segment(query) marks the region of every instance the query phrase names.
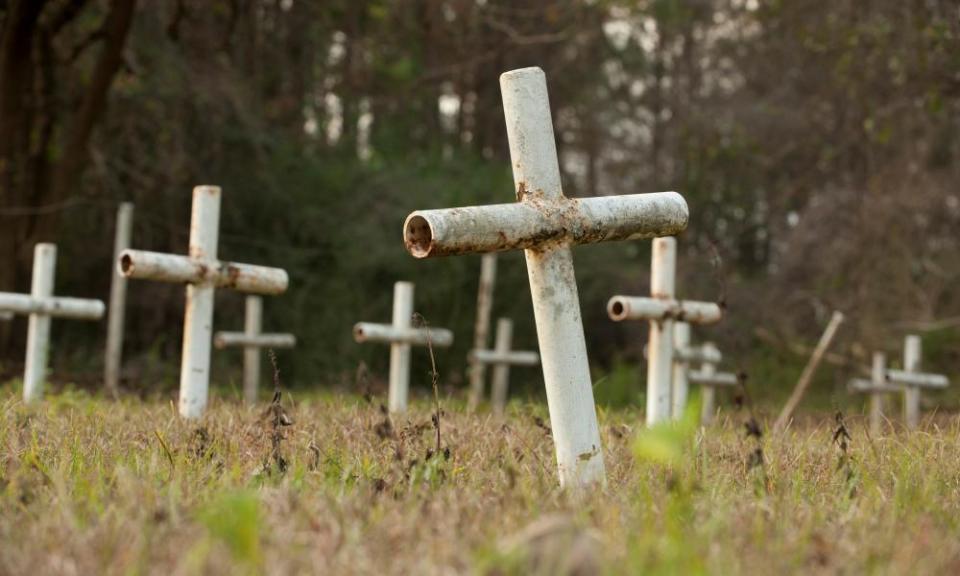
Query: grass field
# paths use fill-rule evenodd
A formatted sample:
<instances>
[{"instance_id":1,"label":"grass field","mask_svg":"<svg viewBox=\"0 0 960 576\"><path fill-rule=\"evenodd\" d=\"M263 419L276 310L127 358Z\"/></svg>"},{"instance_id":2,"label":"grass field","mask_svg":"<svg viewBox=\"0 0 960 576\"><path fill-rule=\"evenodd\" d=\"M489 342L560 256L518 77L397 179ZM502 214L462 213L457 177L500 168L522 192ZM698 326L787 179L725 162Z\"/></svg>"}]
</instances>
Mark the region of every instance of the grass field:
<instances>
[{"instance_id":1,"label":"grass field","mask_svg":"<svg viewBox=\"0 0 960 576\"><path fill-rule=\"evenodd\" d=\"M440 426L442 449L437 453L431 403L416 404L409 416L389 424L378 404L355 397L311 397L282 402L291 426L274 425L283 415L216 401L201 422L181 422L170 402L106 401L80 393L56 394L37 407L24 407L8 385L0 395L0 574L207 574L356 573L401 574L785 573L902 574L958 573L960 567L960 428L955 416L939 415L915 433L895 432L870 439L860 418L847 416L848 448L843 451L833 415L807 416L779 437L745 435L746 414L733 412L705 431L689 422L644 433L638 412L600 412L609 484L581 495L559 491L545 405L514 404L506 421L465 414L455 402L447 402Z\"/></svg>"}]
</instances>

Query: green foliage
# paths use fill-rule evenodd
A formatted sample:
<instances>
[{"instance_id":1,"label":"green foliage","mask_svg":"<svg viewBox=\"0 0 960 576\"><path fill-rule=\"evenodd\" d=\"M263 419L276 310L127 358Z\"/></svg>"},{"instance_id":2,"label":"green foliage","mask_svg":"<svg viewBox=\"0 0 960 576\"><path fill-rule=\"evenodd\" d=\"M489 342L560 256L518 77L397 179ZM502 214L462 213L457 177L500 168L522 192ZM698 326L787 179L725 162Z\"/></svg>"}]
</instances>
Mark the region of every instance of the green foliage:
<instances>
[{"instance_id":1,"label":"green foliage","mask_svg":"<svg viewBox=\"0 0 960 576\"><path fill-rule=\"evenodd\" d=\"M200 519L213 538L224 543L237 561L250 567L258 567L262 561L260 529L262 518L258 496L253 492L239 491L220 495L201 511Z\"/></svg>"}]
</instances>

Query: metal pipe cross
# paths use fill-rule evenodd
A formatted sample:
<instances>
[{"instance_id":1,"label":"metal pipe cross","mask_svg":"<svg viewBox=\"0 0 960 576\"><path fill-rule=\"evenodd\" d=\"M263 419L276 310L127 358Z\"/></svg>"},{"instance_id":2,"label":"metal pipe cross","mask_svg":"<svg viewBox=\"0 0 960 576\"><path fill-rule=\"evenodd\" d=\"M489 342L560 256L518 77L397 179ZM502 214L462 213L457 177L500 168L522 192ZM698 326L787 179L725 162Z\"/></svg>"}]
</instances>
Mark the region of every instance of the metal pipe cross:
<instances>
[{"instance_id":1,"label":"metal pipe cross","mask_svg":"<svg viewBox=\"0 0 960 576\"><path fill-rule=\"evenodd\" d=\"M35 246L30 295L23 294L0 292L0 311L12 314L29 315L25 368L23 380L23 396L25 402L37 401L42 397L48 361L50 324L52 317L80 320L98 320L102 318L105 308L101 300L58 297L53 296L56 264L56 244L40 243Z\"/></svg>"},{"instance_id":2,"label":"metal pipe cross","mask_svg":"<svg viewBox=\"0 0 960 576\"><path fill-rule=\"evenodd\" d=\"M563 194L546 81L541 68L526 68L503 73L500 80L517 203L421 211L410 213L404 224L405 247L415 258L524 249L561 486L578 487L606 480L571 250L572 245L673 235L686 227L689 211L683 198L674 192L567 199Z\"/></svg>"},{"instance_id":3,"label":"metal pipe cross","mask_svg":"<svg viewBox=\"0 0 960 576\"><path fill-rule=\"evenodd\" d=\"M511 365L522 366L535 366L539 364L540 358L538 352L528 351L511 351L512 344L513 322L508 318L499 318L496 331L495 346L493 350L478 349L471 350L470 359L472 363L483 366L492 365L493 369L491 384L491 398L494 414L503 415L506 404L509 386L509 371Z\"/></svg>"},{"instance_id":4,"label":"metal pipe cross","mask_svg":"<svg viewBox=\"0 0 960 576\"><path fill-rule=\"evenodd\" d=\"M394 289L392 324L381 324L361 322L356 324L353 329L354 340L359 343L368 342L382 342L391 344L389 376L388 408L391 413L404 413L408 405L411 346L449 347L453 342L453 333L448 329L431 327L412 327L414 284L409 282L395 282Z\"/></svg>"},{"instance_id":5,"label":"metal pipe cross","mask_svg":"<svg viewBox=\"0 0 960 576\"><path fill-rule=\"evenodd\" d=\"M707 342L700 346L687 349L681 347L677 349L678 357L678 363L682 369L684 380L702 387L701 396L701 424L705 426L711 424L715 415L716 407L716 388L729 388L738 385L738 378L736 374L728 372L718 372L716 366L722 361L722 356L716 345L711 342ZM697 370L690 370L690 364L694 362L699 362L701 367ZM677 322L677 327L688 324Z\"/></svg>"},{"instance_id":6,"label":"metal pipe cross","mask_svg":"<svg viewBox=\"0 0 960 576\"><path fill-rule=\"evenodd\" d=\"M848 386L849 391L870 394L869 411L869 423L871 434L880 434L883 420L883 403L885 394L903 391L903 386L892 384L887 381L886 356L883 352L874 352L872 356L871 373L871 379L864 379L856 378L849 381Z\"/></svg>"},{"instance_id":7,"label":"metal pipe cross","mask_svg":"<svg viewBox=\"0 0 960 576\"><path fill-rule=\"evenodd\" d=\"M904 348L903 370L886 370L886 378L889 383L903 386L904 394L904 418L906 426L910 429L916 428L919 424L920 408L920 394L922 388L946 388L949 384L948 378L944 375L920 372L922 346L920 337L916 335L909 335L905 337Z\"/></svg>"},{"instance_id":8,"label":"metal pipe cross","mask_svg":"<svg viewBox=\"0 0 960 576\"><path fill-rule=\"evenodd\" d=\"M207 405L210 374L210 358L215 289L219 287L255 294L274 295L282 293L288 288L288 275L283 269L220 261L217 254L220 216L221 188L214 186L196 186L193 192L189 247L188 256L127 249L121 253L117 264L124 277L187 284L180 384L179 411L184 418L199 418Z\"/></svg>"},{"instance_id":9,"label":"metal pipe cross","mask_svg":"<svg viewBox=\"0 0 960 576\"><path fill-rule=\"evenodd\" d=\"M675 300L676 239L672 237L657 238L653 241L651 265L651 297L613 296L608 303L608 315L613 321L640 320L649 321L646 420L647 425L651 426L669 419L673 412L672 396L673 392L671 383L674 371L674 320L707 325L722 319L722 308L715 303ZM686 393L684 389L682 399L685 404Z\"/></svg>"},{"instance_id":10,"label":"metal pipe cross","mask_svg":"<svg viewBox=\"0 0 960 576\"><path fill-rule=\"evenodd\" d=\"M244 401L248 404L253 404L257 401L260 373L260 348L293 348L296 344L296 337L289 333L262 333L262 297L254 295L247 295L245 303L245 319L243 332L219 331L214 335L214 345L219 349L231 347L244 347L244 362L243 381Z\"/></svg>"}]
</instances>

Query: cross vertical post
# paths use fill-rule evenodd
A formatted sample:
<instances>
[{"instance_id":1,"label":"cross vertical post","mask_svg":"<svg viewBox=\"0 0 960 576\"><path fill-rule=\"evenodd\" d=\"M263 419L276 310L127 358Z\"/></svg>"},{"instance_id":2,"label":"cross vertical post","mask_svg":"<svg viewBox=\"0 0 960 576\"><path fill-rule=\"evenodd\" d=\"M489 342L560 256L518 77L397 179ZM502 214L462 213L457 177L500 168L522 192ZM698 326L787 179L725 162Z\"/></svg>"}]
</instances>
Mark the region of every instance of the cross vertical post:
<instances>
[{"instance_id":1,"label":"cross vertical post","mask_svg":"<svg viewBox=\"0 0 960 576\"><path fill-rule=\"evenodd\" d=\"M883 405L884 397L879 391L875 391L870 394L869 403L869 424L871 433L875 435L880 433L882 424L883 414ZM872 356L871 373L871 382L876 388L880 388L885 384L886 378L885 374L886 370L886 357L884 353L880 352L874 352Z\"/></svg>"},{"instance_id":2,"label":"cross vertical post","mask_svg":"<svg viewBox=\"0 0 960 576\"><path fill-rule=\"evenodd\" d=\"M26 363L24 377L24 402L30 402L42 398L49 351L50 316L45 314L31 313L29 317L26 350ZM41 243L35 246L31 285L31 297L44 300L53 296L57 250L55 244Z\"/></svg>"},{"instance_id":3,"label":"cross vertical post","mask_svg":"<svg viewBox=\"0 0 960 576\"><path fill-rule=\"evenodd\" d=\"M478 290L477 305L477 315L475 321L473 350L486 350L487 346L497 267L497 255L493 253L482 254L481 263L481 271ZM469 374L470 390L468 402L468 411L475 411L482 399L484 393L485 365L471 356L469 363Z\"/></svg>"},{"instance_id":4,"label":"cross vertical post","mask_svg":"<svg viewBox=\"0 0 960 576\"><path fill-rule=\"evenodd\" d=\"M405 248L416 258L524 249L561 487L576 488L605 482L603 458L571 252L571 245L672 235L685 227L689 215L685 200L674 192L569 199L563 195L545 76L540 68L526 68L503 73L500 80L517 203L487 206L415 211L407 217L404 226Z\"/></svg>"},{"instance_id":5,"label":"cross vertical post","mask_svg":"<svg viewBox=\"0 0 960 576\"><path fill-rule=\"evenodd\" d=\"M104 379L107 393L116 398L119 392L120 371L122 362L123 333L127 287L127 279L117 268L113 266L108 314L108 320ZM117 214L113 257L115 263L123 251L130 247L132 225L134 205L128 201L120 204Z\"/></svg>"},{"instance_id":6,"label":"cross vertical post","mask_svg":"<svg viewBox=\"0 0 960 576\"><path fill-rule=\"evenodd\" d=\"M688 361L684 358L678 356L673 363L672 370L672 406L671 411L674 421L682 418L687 402L689 388L687 374L689 367ZM674 326L673 335L673 346L675 350L685 350L690 347L691 337L691 328L689 323L677 321Z\"/></svg>"},{"instance_id":7,"label":"cross vertical post","mask_svg":"<svg viewBox=\"0 0 960 576\"><path fill-rule=\"evenodd\" d=\"M646 420L648 427L667 420L671 417L671 381L673 358L673 322L669 317L649 322L649 334L648 338L649 354L647 376ZM671 237L653 239L653 244L651 264L651 298L671 301L675 295L676 239Z\"/></svg>"}]
</instances>

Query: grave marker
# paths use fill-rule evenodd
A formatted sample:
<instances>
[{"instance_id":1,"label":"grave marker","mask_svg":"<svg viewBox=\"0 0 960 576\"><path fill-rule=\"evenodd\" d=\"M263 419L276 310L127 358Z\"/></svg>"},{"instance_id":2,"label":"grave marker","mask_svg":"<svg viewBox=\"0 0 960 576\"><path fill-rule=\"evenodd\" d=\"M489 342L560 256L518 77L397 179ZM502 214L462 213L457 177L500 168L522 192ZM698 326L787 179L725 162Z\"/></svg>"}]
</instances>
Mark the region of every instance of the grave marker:
<instances>
[{"instance_id":1,"label":"grave marker","mask_svg":"<svg viewBox=\"0 0 960 576\"><path fill-rule=\"evenodd\" d=\"M921 372L921 349L922 345L920 337L916 335L909 335L905 337L904 348L904 370L886 370L886 376L889 383L904 386L904 418L907 428L912 429L918 427L920 415L920 394L922 388L946 388L950 383L945 375L926 373Z\"/></svg>"},{"instance_id":2,"label":"grave marker","mask_svg":"<svg viewBox=\"0 0 960 576\"><path fill-rule=\"evenodd\" d=\"M870 395L869 410L869 426L872 434L880 434L883 420L883 402L885 394L902 391L904 387L888 383L886 375L886 355L881 352L874 352L872 357L871 376L870 380L858 379L851 380L848 385L849 389L856 392L866 393Z\"/></svg>"},{"instance_id":3,"label":"grave marker","mask_svg":"<svg viewBox=\"0 0 960 576\"><path fill-rule=\"evenodd\" d=\"M0 311L12 314L29 315L25 365L23 380L23 396L25 402L38 401L42 396L48 362L50 323L52 317L81 320L99 320L104 314L104 304L101 300L60 297L53 296L56 264L56 245L47 243L40 243L35 246L30 295L23 294L0 292Z\"/></svg>"},{"instance_id":4,"label":"grave marker","mask_svg":"<svg viewBox=\"0 0 960 576\"><path fill-rule=\"evenodd\" d=\"M255 294L274 295L282 293L288 288L288 277L286 271L276 268L220 261L217 254L218 244L221 189L215 186L196 186L193 192L189 247L188 256L127 249L121 253L118 264L121 272L125 277L186 284L186 301L180 384L179 411L184 418L199 418L207 405L210 373L210 356L215 289L219 287Z\"/></svg>"},{"instance_id":5,"label":"grave marker","mask_svg":"<svg viewBox=\"0 0 960 576\"><path fill-rule=\"evenodd\" d=\"M509 386L509 371L511 365L522 366L535 366L539 364L539 354L531 351L511 351L512 343L513 322L508 318L498 319L494 350L473 350L470 355L471 361L479 365L493 365L493 372L491 382L491 398L494 414L502 415L506 405Z\"/></svg>"},{"instance_id":6,"label":"grave marker","mask_svg":"<svg viewBox=\"0 0 960 576\"><path fill-rule=\"evenodd\" d=\"M416 328L412 327L414 285L409 282L396 282L394 286L392 324L357 323L352 330L356 342L382 342L391 344L389 380L388 408L391 413L402 413L406 411L408 404L411 346L449 347L453 342L453 333L445 328L425 327Z\"/></svg>"},{"instance_id":7,"label":"grave marker","mask_svg":"<svg viewBox=\"0 0 960 576\"><path fill-rule=\"evenodd\" d=\"M242 347L244 351L244 362L243 381L244 399L247 404L254 404L257 398L260 374L260 360L261 348L277 349L295 347L296 339L293 334L285 333L262 333L262 297L254 295L247 295L245 303L245 319L243 332L218 331L214 337L214 345L219 349L231 347Z\"/></svg>"},{"instance_id":8,"label":"grave marker","mask_svg":"<svg viewBox=\"0 0 960 576\"><path fill-rule=\"evenodd\" d=\"M716 303L675 300L676 238L656 238L653 242L651 265L651 297L613 296L608 303L608 315L613 321L640 320L649 321L646 423L651 426L669 419L673 410L671 381L674 371L674 320L700 324L716 323L722 318L722 308ZM683 403L686 393L683 389Z\"/></svg>"},{"instance_id":9,"label":"grave marker","mask_svg":"<svg viewBox=\"0 0 960 576\"><path fill-rule=\"evenodd\" d=\"M676 233L685 228L689 213L683 197L673 192L571 199L563 195L545 75L539 68L527 68L504 73L500 79L517 203L413 212L404 223L404 246L415 258L524 249L526 260L561 486L578 487L606 480L571 251L572 245L654 237Z\"/></svg>"}]
</instances>

